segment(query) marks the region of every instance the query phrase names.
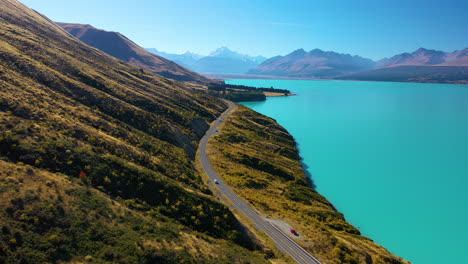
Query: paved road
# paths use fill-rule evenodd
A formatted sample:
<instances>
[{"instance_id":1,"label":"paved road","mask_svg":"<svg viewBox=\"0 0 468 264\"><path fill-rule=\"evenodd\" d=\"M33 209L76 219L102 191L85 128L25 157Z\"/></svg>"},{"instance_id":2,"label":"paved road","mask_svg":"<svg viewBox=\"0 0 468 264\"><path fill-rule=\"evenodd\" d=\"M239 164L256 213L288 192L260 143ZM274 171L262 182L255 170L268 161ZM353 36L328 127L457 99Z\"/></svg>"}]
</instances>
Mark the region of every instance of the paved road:
<instances>
[{"instance_id":1,"label":"paved road","mask_svg":"<svg viewBox=\"0 0 468 264\"><path fill-rule=\"evenodd\" d=\"M208 139L212 136L218 134L218 127L231 112L238 107L232 102L226 101L229 107L212 125L201 140L199 153L202 166L212 182L216 179L219 182L216 185L222 195L223 195L232 203L234 208L241 212L253 222L257 228L263 231L272 239L276 242L278 248L288 254L299 263L304 264L320 264L320 262L309 253L296 243L287 235L267 221L252 208L235 194L224 182L215 171L211 165L208 157L206 151Z\"/></svg>"}]
</instances>

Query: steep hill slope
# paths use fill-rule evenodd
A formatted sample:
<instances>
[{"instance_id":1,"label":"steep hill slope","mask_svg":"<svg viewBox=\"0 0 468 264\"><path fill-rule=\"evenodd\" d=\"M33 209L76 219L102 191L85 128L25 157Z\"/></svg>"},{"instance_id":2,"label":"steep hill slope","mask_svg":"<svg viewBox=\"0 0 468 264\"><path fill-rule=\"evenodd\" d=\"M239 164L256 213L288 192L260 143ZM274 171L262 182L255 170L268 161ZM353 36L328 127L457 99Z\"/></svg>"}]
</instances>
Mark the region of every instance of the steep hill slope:
<instances>
[{"instance_id":1,"label":"steep hill slope","mask_svg":"<svg viewBox=\"0 0 468 264\"><path fill-rule=\"evenodd\" d=\"M91 261L95 263L210 263L215 259L227 263L265 262L264 253L253 251L254 245L227 207L219 203L205 186L194 167L193 156L199 140L210 122L226 107L223 103L213 98L186 88L178 82L141 71L74 38L54 23L15 0L0 0L0 208L0 263L50 263Z\"/></svg>"},{"instance_id":2,"label":"steep hill slope","mask_svg":"<svg viewBox=\"0 0 468 264\"><path fill-rule=\"evenodd\" d=\"M2 208L0 238L0 263L56 263L60 261L75 263L198 263L243 263L248 260L252 263L267 263L263 256L226 240L213 238L208 235L185 228L181 229L180 224L160 214L146 214L140 210L130 209L127 202L119 203L100 192L84 185L79 181L54 173L0 160L0 207Z\"/></svg>"},{"instance_id":3,"label":"steep hill slope","mask_svg":"<svg viewBox=\"0 0 468 264\"><path fill-rule=\"evenodd\" d=\"M152 53L139 46L135 43L123 35L117 32L111 32L95 28L90 25L63 23L56 23L59 25L72 35L89 45L105 52L110 55L120 59L133 65L150 71L165 77L176 80L203 83L209 83L211 80L201 75L179 65L172 61Z\"/></svg>"},{"instance_id":4,"label":"steep hill slope","mask_svg":"<svg viewBox=\"0 0 468 264\"><path fill-rule=\"evenodd\" d=\"M258 75L283 76L294 77L329 77L367 70L374 68L375 64L372 60L363 58L358 56L352 56L348 54L341 54L333 52L326 52L319 49L315 49L309 52L302 49L299 49L285 56L280 56L274 57L262 63L262 64L248 72L249 74Z\"/></svg>"}]
</instances>

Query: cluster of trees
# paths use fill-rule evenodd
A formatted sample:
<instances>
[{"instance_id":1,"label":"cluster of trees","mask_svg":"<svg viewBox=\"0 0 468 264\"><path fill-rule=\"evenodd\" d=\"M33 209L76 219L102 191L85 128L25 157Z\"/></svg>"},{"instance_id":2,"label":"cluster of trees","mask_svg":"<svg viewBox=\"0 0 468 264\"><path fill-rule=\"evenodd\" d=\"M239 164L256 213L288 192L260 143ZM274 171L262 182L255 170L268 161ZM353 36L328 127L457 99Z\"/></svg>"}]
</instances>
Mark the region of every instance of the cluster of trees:
<instances>
[{"instance_id":1,"label":"cluster of trees","mask_svg":"<svg viewBox=\"0 0 468 264\"><path fill-rule=\"evenodd\" d=\"M215 83L217 84L212 84L208 86L208 90L219 91L219 92L234 91L240 91L238 90L247 91L267 92L278 93L287 94L291 94L290 90L284 89L277 89L272 87L268 88L258 87L260 88L249 86L242 85L224 84L226 83L221 84Z\"/></svg>"},{"instance_id":2,"label":"cluster of trees","mask_svg":"<svg viewBox=\"0 0 468 264\"><path fill-rule=\"evenodd\" d=\"M255 91L247 91L245 92L232 92L218 96L219 97L232 101L237 102L257 101L265 101L266 97L263 93Z\"/></svg>"}]
</instances>

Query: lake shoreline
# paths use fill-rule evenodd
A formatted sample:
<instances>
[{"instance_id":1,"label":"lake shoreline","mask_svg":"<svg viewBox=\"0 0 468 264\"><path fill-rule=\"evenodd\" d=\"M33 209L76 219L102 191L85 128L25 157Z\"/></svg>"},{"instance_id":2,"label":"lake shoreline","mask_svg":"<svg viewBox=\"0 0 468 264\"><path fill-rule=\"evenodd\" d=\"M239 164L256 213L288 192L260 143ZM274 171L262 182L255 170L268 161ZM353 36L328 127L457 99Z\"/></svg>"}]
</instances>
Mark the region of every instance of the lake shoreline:
<instances>
[{"instance_id":1,"label":"lake shoreline","mask_svg":"<svg viewBox=\"0 0 468 264\"><path fill-rule=\"evenodd\" d=\"M468 123L464 117L468 112L466 102L468 92L463 85L424 83L359 82L268 80L229 80L238 84L268 86L290 90L302 96L272 98L263 102L242 103L258 112L273 118L286 128L296 141L304 170L311 174L316 190L330 200L352 225L360 226L362 232L391 251L416 263L438 263L436 258L429 258L421 248L450 251L452 262L459 257L460 247L446 245L438 241L462 241L460 237L468 234L468 230L460 221L468 216L467 210L450 210L450 208L461 208L468 199L461 186L466 186L466 180L460 175L466 175L463 157L468 157L467 146ZM440 175L445 175L450 171L451 182L441 185L453 191L442 193L438 179ZM446 220L442 217L455 213L460 220L441 226ZM447 229L442 235L435 231L427 233L420 226L426 226L432 230ZM440 192L435 198L429 190ZM390 216L388 210L396 210ZM424 151L430 145L430 150Z\"/></svg>"},{"instance_id":2,"label":"lake shoreline","mask_svg":"<svg viewBox=\"0 0 468 264\"><path fill-rule=\"evenodd\" d=\"M287 80L310 81L328 81L351 82L375 82L380 83L378 82L389 83L410 83L433 84L468 85L468 81L452 82L428 82L406 81L396 81L374 80L366 80L352 79L330 78L304 77L296 77L280 76L260 75L238 74L223 74L205 73L201 73L209 78L225 81L234 79L255 80Z\"/></svg>"}]
</instances>

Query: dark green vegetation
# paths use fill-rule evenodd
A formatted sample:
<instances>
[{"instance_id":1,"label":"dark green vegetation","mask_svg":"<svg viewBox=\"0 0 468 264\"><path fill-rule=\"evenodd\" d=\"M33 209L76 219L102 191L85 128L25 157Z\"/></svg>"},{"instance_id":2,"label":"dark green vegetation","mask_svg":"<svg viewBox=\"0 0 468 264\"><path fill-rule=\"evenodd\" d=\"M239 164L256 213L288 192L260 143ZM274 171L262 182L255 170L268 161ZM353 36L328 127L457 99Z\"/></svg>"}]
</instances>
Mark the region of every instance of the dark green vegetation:
<instances>
[{"instance_id":1,"label":"dark green vegetation","mask_svg":"<svg viewBox=\"0 0 468 264\"><path fill-rule=\"evenodd\" d=\"M272 87L270 88L258 87L260 88L249 86L241 85L237 85L222 83L214 83L209 85L208 86L208 90L219 91L219 92L240 91L253 91L264 92L279 93L284 94L286 95L291 94L290 90L284 89L277 89Z\"/></svg>"},{"instance_id":2,"label":"dark green vegetation","mask_svg":"<svg viewBox=\"0 0 468 264\"><path fill-rule=\"evenodd\" d=\"M360 235L359 230L346 222L343 215L335 210L327 200L313 189L301 165L299 156L293 139L289 133L272 119L257 113L245 107L239 107L223 124L220 129L221 133L210 140L209 151L212 163L223 179L242 197L265 216L274 219L279 219L287 222L300 233L303 238L299 243L325 263L339 264L344 263L409 263L392 254L371 240Z\"/></svg>"},{"instance_id":3,"label":"dark green vegetation","mask_svg":"<svg viewBox=\"0 0 468 264\"><path fill-rule=\"evenodd\" d=\"M227 107L218 99L186 87L181 84L138 69L87 45L72 37L51 21L16 1L0 0L0 251L0 263L55 263L59 262L128 263L265 263L264 254L246 234L228 208L217 201L202 181L193 161L198 142L212 120Z\"/></svg>"},{"instance_id":4,"label":"dark green vegetation","mask_svg":"<svg viewBox=\"0 0 468 264\"><path fill-rule=\"evenodd\" d=\"M148 209L142 207L151 207L134 201L117 198L113 200L102 193L72 178L22 165L16 165L0 160L0 205L2 209L0 216L2 220L0 227L0 263L51 263L72 261L94 263L228 263L236 262L243 263L248 259L252 263L265 263L262 256L248 250L229 240L219 239L202 232L197 232L188 226L182 225L158 212L164 205ZM195 208L199 214L203 213L201 205ZM220 224L226 219L219 219ZM223 217L229 218L228 214Z\"/></svg>"},{"instance_id":5,"label":"dark green vegetation","mask_svg":"<svg viewBox=\"0 0 468 264\"><path fill-rule=\"evenodd\" d=\"M236 102L257 101L263 101L267 99L265 93L279 95L289 95L292 93L288 90L283 89L267 88L259 88L248 86L240 85L236 85L221 83L213 83L208 85L207 89L208 94L221 98Z\"/></svg>"},{"instance_id":6,"label":"dark green vegetation","mask_svg":"<svg viewBox=\"0 0 468 264\"><path fill-rule=\"evenodd\" d=\"M207 93L213 96L225 99L236 102L258 101L265 101L266 97L264 93L255 91L239 91L221 92L209 90L208 89Z\"/></svg>"}]
</instances>

